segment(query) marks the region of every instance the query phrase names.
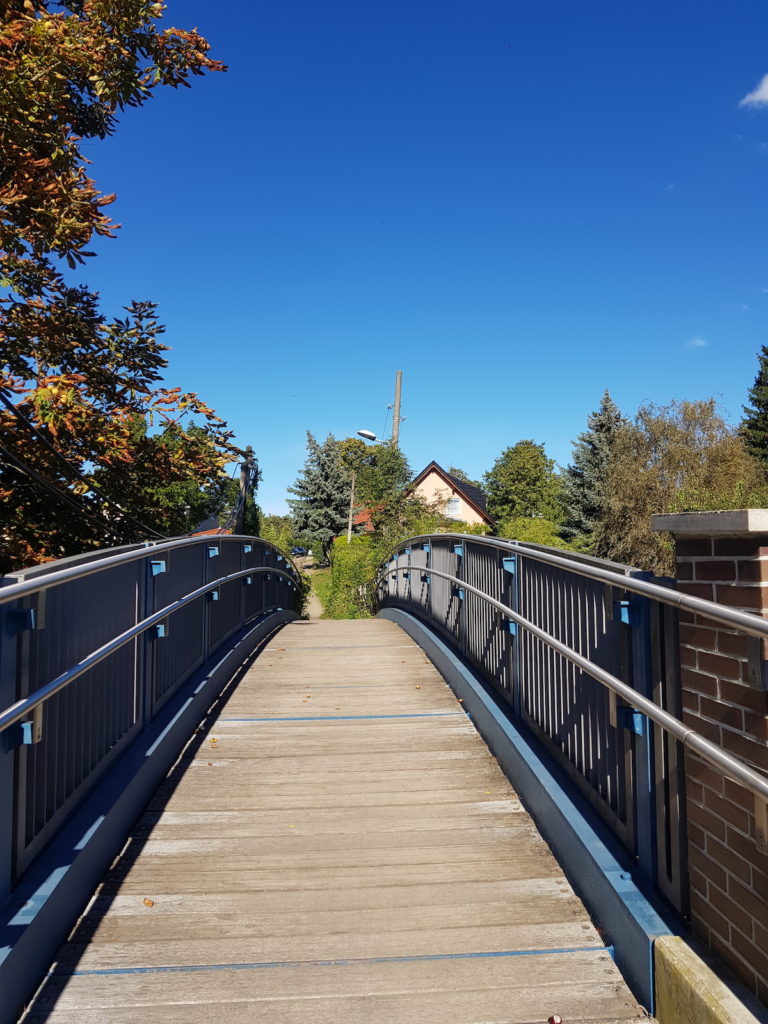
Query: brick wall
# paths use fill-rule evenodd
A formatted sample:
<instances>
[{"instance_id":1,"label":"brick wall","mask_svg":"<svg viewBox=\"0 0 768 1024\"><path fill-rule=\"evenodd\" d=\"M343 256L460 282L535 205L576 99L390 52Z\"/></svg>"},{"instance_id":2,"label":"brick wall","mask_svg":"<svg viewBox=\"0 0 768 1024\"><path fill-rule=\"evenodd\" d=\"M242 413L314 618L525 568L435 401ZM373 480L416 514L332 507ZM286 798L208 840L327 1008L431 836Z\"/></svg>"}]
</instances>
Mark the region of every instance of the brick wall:
<instances>
[{"instance_id":1,"label":"brick wall","mask_svg":"<svg viewBox=\"0 0 768 1024\"><path fill-rule=\"evenodd\" d=\"M755 993L768 1006L768 856L756 850L753 796L693 755L685 755L691 914L694 929ZM768 695L762 685L762 661L766 654L758 640L750 647L747 637L697 616L681 613L680 628L684 721L701 734L753 766L768 772ZM677 575L679 591L752 612L768 615L768 532L746 536L676 536Z\"/></svg>"}]
</instances>

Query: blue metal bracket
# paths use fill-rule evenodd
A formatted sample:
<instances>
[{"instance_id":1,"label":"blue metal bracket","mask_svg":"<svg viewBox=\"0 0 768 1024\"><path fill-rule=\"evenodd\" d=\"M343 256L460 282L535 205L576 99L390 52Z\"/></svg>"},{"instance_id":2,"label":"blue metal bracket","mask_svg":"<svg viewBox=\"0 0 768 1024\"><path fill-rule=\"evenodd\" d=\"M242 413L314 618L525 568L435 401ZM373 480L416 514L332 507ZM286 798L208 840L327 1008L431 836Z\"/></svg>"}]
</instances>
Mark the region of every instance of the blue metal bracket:
<instances>
[{"instance_id":1,"label":"blue metal bracket","mask_svg":"<svg viewBox=\"0 0 768 1024\"><path fill-rule=\"evenodd\" d=\"M213 590L208 592L208 598L209 602L217 602L219 599L219 590Z\"/></svg>"},{"instance_id":2,"label":"blue metal bracket","mask_svg":"<svg viewBox=\"0 0 768 1024\"><path fill-rule=\"evenodd\" d=\"M150 560L150 572L153 577L167 572L167 564L165 560L158 560Z\"/></svg>"},{"instance_id":3,"label":"blue metal bracket","mask_svg":"<svg viewBox=\"0 0 768 1024\"><path fill-rule=\"evenodd\" d=\"M154 639L158 639L165 638L168 634L168 629L166 623L159 623L154 626Z\"/></svg>"},{"instance_id":4,"label":"blue metal bracket","mask_svg":"<svg viewBox=\"0 0 768 1024\"><path fill-rule=\"evenodd\" d=\"M219 555L219 545L208 545L208 557L210 558L215 557Z\"/></svg>"},{"instance_id":5,"label":"blue metal bracket","mask_svg":"<svg viewBox=\"0 0 768 1024\"><path fill-rule=\"evenodd\" d=\"M247 543L243 545L243 553L247 554L252 552L252 545Z\"/></svg>"},{"instance_id":6,"label":"blue metal bracket","mask_svg":"<svg viewBox=\"0 0 768 1024\"><path fill-rule=\"evenodd\" d=\"M422 546L422 550L427 553L429 553L431 549L431 545L428 543L424 543Z\"/></svg>"},{"instance_id":7,"label":"blue metal bracket","mask_svg":"<svg viewBox=\"0 0 768 1024\"><path fill-rule=\"evenodd\" d=\"M517 636L518 632L518 624L514 620L504 617L503 622L504 628L508 631L510 635Z\"/></svg>"},{"instance_id":8,"label":"blue metal bracket","mask_svg":"<svg viewBox=\"0 0 768 1024\"><path fill-rule=\"evenodd\" d=\"M252 576L248 576L244 578L244 585L251 585L253 581L253 577Z\"/></svg>"},{"instance_id":9,"label":"blue metal bracket","mask_svg":"<svg viewBox=\"0 0 768 1024\"><path fill-rule=\"evenodd\" d=\"M453 553L460 557L463 557L464 551L464 544L453 544L452 547Z\"/></svg>"},{"instance_id":10,"label":"blue metal bracket","mask_svg":"<svg viewBox=\"0 0 768 1024\"><path fill-rule=\"evenodd\" d=\"M403 578L408 579L410 579L410 572L408 571L403 571Z\"/></svg>"},{"instance_id":11,"label":"blue metal bracket","mask_svg":"<svg viewBox=\"0 0 768 1024\"><path fill-rule=\"evenodd\" d=\"M614 618L623 623L631 626L635 624L636 618L634 614L634 610L631 600L618 600L614 601Z\"/></svg>"},{"instance_id":12,"label":"blue metal bracket","mask_svg":"<svg viewBox=\"0 0 768 1024\"><path fill-rule=\"evenodd\" d=\"M452 594L457 597L459 601L464 601L465 597L465 592L463 588L453 587Z\"/></svg>"},{"instance_id":13,"label":"blue metal bracket","mask_svg":"<svg viewBox=\"0 0 768 1024\"><path fill-rule=\"evenodd\" d=\"M406 555L410 555L412 549L409 547L405 547L402 552Z\"/></svg>"},{"instance_id":14,"label":"blue metal bracket","mask_svg":"<svg viewBox=\"0 0 768 1024\"><path fill-rule=\"evenodd\" d=\"M512 555L502 558L502 564L503 570L507 572L511 575L515 575L517 568L517 555Z\"/></svg>"},{"instance_id":15,"label":"blue metal bracket","mask_svg":"<svg viewBox=\"0 0 768 1024\"><path fill-rule=\"evenodd\" d=\"M646 735L646 716L634 708L630 705L620 705L618 709L619 717L620 722L623 728L630 730L640 737Z\"/></svg>"},{"instance_id":16,"label":"blue metal bracket","mask_svg":"<svg viewBox=\"0 0 768 1024\"><path fill-rule=\"evenodd\" d=\"M12 609L6 612L9 631L12 634L17 634L28 630L32 630L36 629L37 622L35 609Z\"/></svg>"},{"instance_id":17,"label":"blue metal bracket","mask_svg":"<svg viewBox=\"0 0 768 1024\"><path fill-rule=\"evenodd\" d=\"M431 578L430 574L426 573L422 573L421 576L421 580L422 582L428 584L426 585L431 585Z\"/></svg>"}]
</instances>

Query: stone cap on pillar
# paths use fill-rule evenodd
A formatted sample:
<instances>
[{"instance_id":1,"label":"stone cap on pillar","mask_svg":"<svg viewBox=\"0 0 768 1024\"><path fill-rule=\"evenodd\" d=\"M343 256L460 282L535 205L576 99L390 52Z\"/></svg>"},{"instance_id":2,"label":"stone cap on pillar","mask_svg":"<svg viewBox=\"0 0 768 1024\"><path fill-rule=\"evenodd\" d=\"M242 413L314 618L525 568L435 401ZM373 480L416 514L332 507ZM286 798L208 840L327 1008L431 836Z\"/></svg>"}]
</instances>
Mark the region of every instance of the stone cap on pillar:
<instances>
[{"instance_id":1,"label":"stone cap on pillar","mask_svg":"<svg viewBox=\"0 0 768 1024\"><path fill-rule=\"evenodd\" d=\"M651 529L658 532L669 532L681 537L745 536L753 534L768 535L768 509L755 508L749 509L656 514L651 516Z\"/></svg>"}]
</instances>

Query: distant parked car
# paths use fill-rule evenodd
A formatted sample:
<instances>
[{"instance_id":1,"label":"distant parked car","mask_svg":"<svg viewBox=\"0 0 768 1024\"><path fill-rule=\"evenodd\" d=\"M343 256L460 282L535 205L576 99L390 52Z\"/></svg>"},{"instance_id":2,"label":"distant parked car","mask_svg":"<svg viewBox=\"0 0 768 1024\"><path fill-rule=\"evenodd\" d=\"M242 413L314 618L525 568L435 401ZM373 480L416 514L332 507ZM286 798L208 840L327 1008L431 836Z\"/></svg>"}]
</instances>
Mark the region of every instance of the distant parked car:
<instances>
[{"instance_id":1,"label":"distant parked car","mask_svg":"<svg viewBox=\"0 0 768 1024\"><path fill-rule=\"evenodd\" d=\"M303 556L307 554L307 549L303 547L297 547L299 546L291 548L291 554L294 556Z\"/></svg>"}]
</instances>

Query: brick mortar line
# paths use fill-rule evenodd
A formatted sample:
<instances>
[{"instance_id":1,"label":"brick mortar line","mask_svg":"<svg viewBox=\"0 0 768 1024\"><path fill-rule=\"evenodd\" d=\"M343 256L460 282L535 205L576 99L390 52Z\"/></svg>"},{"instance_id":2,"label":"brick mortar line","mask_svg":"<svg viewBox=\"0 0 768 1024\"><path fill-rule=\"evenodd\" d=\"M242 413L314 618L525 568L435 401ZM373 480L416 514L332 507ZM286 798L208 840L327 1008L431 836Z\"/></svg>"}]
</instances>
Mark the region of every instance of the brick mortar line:
<instances>
[{"instance_id":1,"label":"brick mortar line","mask_svg":"<svg viewBox=\"0 0 768 1024\"><path fill-rule=\"evenodd\" d=\"M761 562L768 562L768 554L759 556L747 555L738 556L730 555L681 555L676 558L676 562L688 564L720 562L735 564Z\"/></svg>"},{"instance_id":2,"label":"brick mortar line","mask_svg":"<svg viewBox=\"0 0 768 1024\"><path fill-rule=\"evenodd\" d=\"M732 940L727 943L731 949L731 954L741 961L744 965L760 979L766 978L755 965L747 962L734 946ZM759 950L759 946L755 939L747 935L731 921L728 921L730 931L735 931L747 941ZM712 929L718 935L722 934L711 926L707 925L707 927Z\"/></svg>"},{"instance_id":3,"label":"brick mortar line","mask_svg":"<svg viewBox=\"0 0 768 1024\"><path fill-rule=\"evenodd\" d=\"M707 883L707 900L709 897L709 886L714 888L727 899L739 905L737 899L719 886L705 871L697 867L698 872L704 878ZM750 895L756 898L759 902L763 903L764 901L760 895L744 883L736 876L725 868L723 864L712 860L713 866L724 872L728 877L733 879L741 884L749 891ZM755 922L762 923L762 917L759 916L760 908L756 911L747 910L743 907L739 908ZM757 940L754 938L750 940L757 945ZM742 935L746 934L740 929L738 929ZM713 908L717 911L717 906ZM729 922L734 926L733 922Z\"/></svg>"},{"instance_id":4,"label":"brick mortar line","mask_svg":"<svg viewBox=\"0 0 768 1024\"><path fill-rule=\"evenodd\" d=\"M701 856L724 872L728 876L733 878L755 895L758 899L763 900L764 898L740 878L729 868L722 862L713 858L709 853L697 846L693 846ZM733 851L727 848L732 855L742 861L745 866L751 869L753 867L752 863ZM709 878L699 867L698 869L700 874L704 875L709 882ZM720 845L725 845L716 837L712 836ZM707 837L712 835L704 830Z\"/></svg>"},{"instance_id":5,"label":"brick mortar line","mask_svg":"<svg viewBox=\"0 0 768 1024\"><path fill-rule=\"evenodd\" d=\"M742 805L734 802L730 797L725 795L725 791L719 793L700 779L690 779L691 782L698 785L712 793L716 797L738 810L748 815L752 815L754 812L746 810ZM719 820L732 827L735 831L739 832L741 831L719 815L717 811L699 802L691 796L690 798L692 803L711 814ZM743 860L751 866L753 863L734 851L730 851L736 856ZM722 845L726 847L726 844L711 833L706 833Z\"/></svg>"},{"instance_id":6,"label":"brick mortar line","mask_svg":"<svg viewBox=\"0 0 768 1024\"><path fill-rule=\"evenodd\" d=\"M737 730L720 721L714 720L699 712L689 712L702 720L715 725L726 732L734 736L745 738L761 746L761 741L752 736L741 729ZM738 758L760 773L765 773L765 768L747 760L747 758L741 756ZM737 706L739 710L744 710L739 704Z\"/></svg>"}]
</instances>

